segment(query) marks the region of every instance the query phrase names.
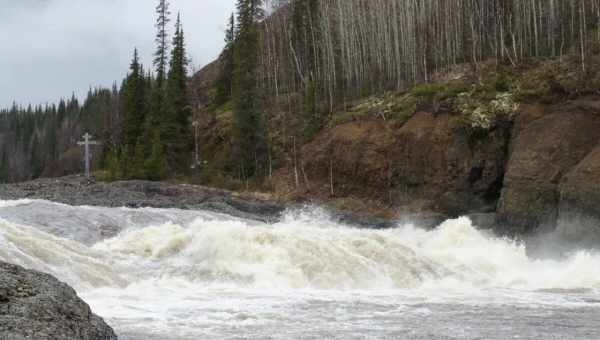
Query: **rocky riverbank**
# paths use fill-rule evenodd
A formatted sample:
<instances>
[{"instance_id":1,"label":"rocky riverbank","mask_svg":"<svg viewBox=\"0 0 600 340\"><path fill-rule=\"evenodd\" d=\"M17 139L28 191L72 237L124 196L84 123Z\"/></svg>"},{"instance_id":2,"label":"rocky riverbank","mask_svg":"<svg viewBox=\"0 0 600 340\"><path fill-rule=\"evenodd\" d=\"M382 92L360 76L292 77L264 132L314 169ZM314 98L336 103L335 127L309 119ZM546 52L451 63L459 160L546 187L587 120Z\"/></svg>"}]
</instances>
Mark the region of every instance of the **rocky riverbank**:
<instances>
[{"instance_id":1,"label":"rocky riverbank","mask_svg":"<svg viewBox=\"0 0 600 340\"><path fill-rule=\"evenodd\" d=\"M81 176L69 176L58 178L44 178L28 182L0 185L0 200L33 199L40 199L72 205L88 205L93 206L138 208L142 207L208 210L228 214L233 216L269 222L277 219L285 209L284 205L270 198L256 194L242 194L200 186L160 182L138 181L123 181L109 183L90 181Z\"/></svg>"},{"instance_id":2,"label":"rocky riverbank","mask_svg":"<svg viewBox=\"0 0 600 340\"><path fill-rule=\"evenodd\" d=\"M385 207L393 218L408 214L421 214L441 215L450 218L465 215L471 215L480 218L501 235L520 236L556 231L565 239L600 245L600 118L600 97L584 97L553 104L522 104L514 115L498 116L495 125L484 133L476 133L455 127L456 114L449 110L424 108L399 125L395 122L378 119L367 119L348 122L324 131L302 149L303 175L300 191L294 185L294 172L288 168L278 172L276 188L285 194L331 202L359 202L355 206L365 205Z\"/></svg>"},{"instance_id":3,"label":"rocky riverbank","mask_svg":"<svg viewBox=\"0 0 600 340\"><path fill-rule=\"evenodd\" d=\"M22 183L0 184L0 200L39 199L76 206L85 205L94 206L139 208L143 207L162 208L171 208L189 210L207 210L242 218L266 222L276 222L287 208L301 208L305 203L295 200L279 200L269 195L256 193L241 193L195 185L144 181L122 181L107 183L88 180L81 176L68 176L57 178L44 178ZM398 219L378 217L365 211L348 211L331 207L330 211L332 219L347 224L371 228L386 228L395 227ZM438 214L413 214L405 218L427 228L432 228L444 220L445 216ZM317 201L324 204L328 202Z\"/></svg>"},{"instance_id":4,"label":"rocky riverbank","mask_svg":"<svg viewBox=\"0 0 600 340\"><path fill-rule=\"evenodd\" d=\"M117 340L116 336L112 329L99 317L92 313L89 306L79 298L72 288L49 275L0 262L0 339L6 340Z\"/></svg>"}]
</instances>

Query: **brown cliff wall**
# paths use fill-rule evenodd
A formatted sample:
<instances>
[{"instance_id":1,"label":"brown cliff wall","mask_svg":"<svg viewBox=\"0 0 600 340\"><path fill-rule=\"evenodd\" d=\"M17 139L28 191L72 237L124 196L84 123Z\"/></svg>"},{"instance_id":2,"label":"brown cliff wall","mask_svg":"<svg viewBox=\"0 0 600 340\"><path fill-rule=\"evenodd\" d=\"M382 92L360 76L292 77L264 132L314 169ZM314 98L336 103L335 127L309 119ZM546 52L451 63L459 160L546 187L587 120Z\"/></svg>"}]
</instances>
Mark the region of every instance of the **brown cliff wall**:
<instances>
[{"instance_id":1,"label":"brown cliff wall","mask_svg":"<svg viewBox=\"0 0 600 340\"><path fill-rule=\"evenodd\" d=\"M511 142L511 149L501 197L498 208L498 221L511 232L519 233L531 231L541 226L555 227L560 199L560 190L559 185L565 175L580 163L600 140L600 115L573 104L547 108L545 115L526 124L521 131L516 131Z\"/></svg>"},{"instance_id":2,"label":"brown cliff wall","mask_svg":"<svg viewBox=\"0 0 600 340\"><path fill-rule=\"evenodd\" d=\"M501 119L495 127L481 135L456 128L452 113L417 112L403 124L381 120L359 120L343 124L324 131L302 149L299 171L301 198L325 203L343 199L357 200L382 207L395 218L410 213L431 213L456 216L474 213L496 213L498 231L504 234L521 234L534 232L541 227L558 228L563 234L581 238L588 231L600 237L600 135L600 100L576 100L558 105L523 105L514 118ZM279 187L294 188L294 170L289 168L279 172Z\"/></svg>"}]
</instances>

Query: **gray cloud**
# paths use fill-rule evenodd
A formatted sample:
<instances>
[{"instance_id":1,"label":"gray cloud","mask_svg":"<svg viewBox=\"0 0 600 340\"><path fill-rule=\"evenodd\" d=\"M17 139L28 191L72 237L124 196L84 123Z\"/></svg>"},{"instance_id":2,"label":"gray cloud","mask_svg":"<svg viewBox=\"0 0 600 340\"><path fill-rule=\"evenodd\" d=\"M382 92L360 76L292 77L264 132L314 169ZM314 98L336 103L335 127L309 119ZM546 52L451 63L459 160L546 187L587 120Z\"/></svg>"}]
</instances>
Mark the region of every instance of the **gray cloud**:
<instances>
[{"instance_id":1,"label":"gray cloud","mask_svg":"<svg viewBox=\"0 0 600 340\"><path fill-rule=\"evenodd\" d=\"M109 86L115 81L120 81L126 73L134 45L138 48L145 66L150 66L154 49L155 0L0 0L0 81L0 107L7 107L14 101L21 103L39 103L54 102L60 97L68 96L73 91L80 97L84 95L89 87L98 85ZM188 52L196 69L214 59L222 48L224 27L228 16L234 9L236 0L170 0L173 20L177 11L181 11L187 42Z\"/></svg>"}]
</instances>

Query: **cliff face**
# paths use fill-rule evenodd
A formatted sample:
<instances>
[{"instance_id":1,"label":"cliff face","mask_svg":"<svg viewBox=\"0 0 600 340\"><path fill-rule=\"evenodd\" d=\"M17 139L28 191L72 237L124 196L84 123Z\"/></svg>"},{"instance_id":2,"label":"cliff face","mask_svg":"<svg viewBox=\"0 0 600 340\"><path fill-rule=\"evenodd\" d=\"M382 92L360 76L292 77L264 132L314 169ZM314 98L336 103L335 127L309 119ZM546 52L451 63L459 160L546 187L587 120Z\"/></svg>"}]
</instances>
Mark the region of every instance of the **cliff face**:
<instances>
[{"instance_id":1,"label":"cliff face","mask_svg":"<svg viewBox=\"0 0 600 340\"><path fill-rule=\"evenodd\" d=\"M565 236L580 239L600 236L600 98L576 100L557 105L523 105L514 118L501 119L494 128L482 135L468 133L453 126L452 114L419 111L399 127L397 123L378 120L349 122L325 131L302 149L303 166L300 170L301 197L326 202L334 202L343 198L353 198L374 203L390 211L396 218L408 213L436 213L451 217L475 213L496 213L497 230L504 234L523 234L556 227ZM294 169L279 172L285 179L278 185L289 190L295 186Z\"/></svg>"},{"instance_id":2,"label":"cliff face","mask_svg":"<svg viewBox=\"0 0 600 340\"><path fill-rule=\"evenodd\" d=\"M562 235L569 239L584 239L593 244L600 244L600 145L597 145L587 156L567 173L562 179L559 185L559 197L557 229Z\"/></svg>"},{"instance_id":3,"label":"cliff face","mask_svg":"<svg viewBox=\"0 0 600 340\"><path fill-rule=\"evenodd\" d=\"M593 172L584 174L575 170L586 166L580 164L600 142L600 115L596 108L580 100L565 105L543 108L544 112L542 116L525 124L519 131L515 131L513 135L504 186L498 208L500 222L518 232L529 231L539 226L555 227L558 218L559 206L563 206L563 219L566 223L567 206L575 208L580 205L562 201L568 199L568 195L561 195L561 185L562 181L571 182L579 175L578 183L588 182L584 185L595 191L600 190L600 184L593 180ZM529 112L522 112L522 119L527 119ZM568 180L568 174L573 171L573 180ZM573 188L573 184L567 184L566 187Z\"/></svg>"},{"instance_id":4,"label":"cliff face","mask_svg":"<svg viewBox=\"0 0 600 340\"><path fill-rule=\"evenodd\" d=\"M356 196L372 199L397 208L401 211L429 211L452 215L494 210L502 182L510 130L510 124L502 124L491 131L482 138L471 136L453 128L450 114L435 114L422 111L417 113L399 128L381 121L350 122L323 133L303 149L302 156L308 181L312 190L338 197L345 196Z\"/></svg>"}]
</instances>

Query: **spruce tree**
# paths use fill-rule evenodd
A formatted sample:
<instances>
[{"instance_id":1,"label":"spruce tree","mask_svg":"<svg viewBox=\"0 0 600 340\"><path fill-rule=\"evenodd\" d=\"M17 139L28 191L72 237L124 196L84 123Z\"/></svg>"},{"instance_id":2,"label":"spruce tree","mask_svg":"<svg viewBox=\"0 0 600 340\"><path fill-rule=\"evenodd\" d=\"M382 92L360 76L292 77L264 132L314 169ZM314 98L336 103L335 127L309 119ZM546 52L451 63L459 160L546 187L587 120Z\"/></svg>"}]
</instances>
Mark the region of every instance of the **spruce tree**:
<instances>
[{"instance_id":1,"label":"spruce tree","mask_svg":"<svg viewBox=\"0 0 600 340\"><path fill-rule=\"evenodd\" d=\"M261 169L265 163L265 157L266 151L263 124L263 118L259 106L257 79L258 57L258 47L259 39L257 23L261 18L262 14L261 4L263 0L237 0L238 18L237 38L234 53L235 66L233 88L234 113L235 153L235 161L239 166L241 179L247 179L255 175L260 175Z\"/></svg>"},{"instance_id":2,"label":"spruce tree","mask_svg":"<svg viewBox=\"0 0 600 340\"><path fill-rule=\"evenodd\" d=\"M320 117L317 106L317 89L316 82L312 79L307 82L304 98L304 111L305 115L304 120L304 136L305 142L310 141L322 127L321 117Z\"/></svg>"},{"instance_id":3,"label":"spruce tree","mask_svg":"<svg viewBox=\"0 0 600 340\"><path fill-rule=\"evenodd\" d=\"M49 121L47 124L47 131L45 134L45 143L48 147L46 155L46 163L50 163L54 161L58 158L57 135L57 130L59 129L59 125L57 123L56 114L49 114Z\"/></svg>"},{"instance_id":4,"label":"spruce tree","mask_svg":"<svg viewBox=\"0 0 600 340\"><path fill-rule=\"evenodd\" d=\"M165 91L167 72L169 50L168 41L168 31L167 26L170 21L169 0L160 0L156 8L157 17L155 26L157 30L155 41L156 45L156 50L154 54L154 70L157 77L149 82L151 86L149 100L149 114L146 120L144 135L145 140L151 140L166 114L166 106Z\"/></svg>"},{"instance_id":5,"label":"spruce tree","mask_svg":"<svg viewBox=\"0 0 600 340\"><path fill-rule=\"evenodd\" d=\"M191 109L188 99L187 90L187 67L188 61L186 55L184 33L182 28L180 16L178 15L176 24L172 50L166 88L166 109L161 128L161 139L166 148L167 159L172 170L179 171L184 171L188 168L190 157L189 157L191 137L190 127Z\"/></svg>"},{"instance_id":6,"label":"spruce tree","mask_svg":"<svg viewBox=\"0 0 600 340\"><path fill-rule=\"evenodd\" d=\"M154 55L154 63L156 74L156 80L159 88L161 87L166 76L166 71L168 55L168 41L167 43L168 35L167 26L170 21L169 17L170 13L168 0L159 0L159 3L156 8L156 12L158 16L156 23L157 33L155 40L157 45L157 49Z\"/></svg>"},{"instance_id":7,"label":"spruce tree","mask_svg":"<svg viewBox=\"0 0 600 340\"><path fill-rule=\"evenodd\" d=\"M226 32L225 39L225 46L220 58L220 68L216 86L217 86L217 90L215 100L215 105L221 105L227 102L231 98L232 92L232 86L234 67L235 67L234 60L235 28L235 17L233 13L229 20L229 26Z\"/></svg>"},{"instance_id":8,"label":"spruce tree","mask_svg":"<svg viewBox=\"0 0 600 340\"><path fill-rule=\"evenodd\" d=\"M8 154L6 150L6 146L4 146L2 150L2 155L0 159L0 183L4 183L8 182L9 178L9 171L10 171L8 159Z\"/></svg>"},{"instance_id":9,"label":"spruce tree","mask_svg":"<svg viewBox=\"0 0 600 340\"><path fill-rule=\"evenodd\" d=\"M29 159L31 170L31 178L38 178L42 174L43 170L43 156L41 152L41 146L37 134L34 134L31 144L30 161Z\"/></svg>"},{"instance_id":10,"label":"spruce tree","mask_svg":"<svg viewBox=\"0 0 600 340\"><path fill-rule=\"evenodd\" d=\"M146 168L145 170L146 153L145 144L143 140L138 140L134 151L133 158L130 164L130 177L135 179L139 179L141 180L146 179Z\"/></svg>"},{"instance_id":11,"label":"spruce tree","mask_svg":"<svg viewBox=\"0 0 600 340\"><path fill-rule=\"evenodd\" d=\"M153 75L153 73L149 71L144 78L145 98L147 113L145 120L143 124L141 141L144 141L145 145L151 141L154 135L159 128L160 124L160 119L163 115L164 109L164 84L161 88L157 86L157 82ZM148 145L144 150L145 157L149 155L150 150Z\"/></svg>"},{"instance_id":12,"label":"spruce tree","mask_svg":"<svg viewBox=\"0 0 600 340\"><path fill-rule=\"evenodd\" d=\"M57 110L57 124L60 125L64 120L66 116L66 102L63 100L65 99L60 99Z\"/></svg>"},{"instance_id":13,"label":"spruce tree","mask_svg":"<svg viewBox=\"0 0 600 340\"><path fill-rule=\"evenodd\" d=\"M120 172L119 156L117 151L114 149L112 149L107 152L105 159L105 168L107 172L107 180L112 181L122 178L122 174Z\"/></svg>"},{"instance_id":14,"label":"spruce tree","mask_svg":"<svg viewBox=\"0 0 600 340\"><path fill-rule=\"evenodd\" d=\"M103 139L101 155L99 163L99 167L104 170L107 170L109 165L109 158L112 154L115 147L114 142L110 136L110 131L109 133L106 129L103 135Z\"/></svg>"},{"instance_id":15,"label":"spruce tree","mask_svg":"<svg viewBox=\"0 0 600 340\"><path fill-rule=\"evenodd\" d=\"M146 171L146 175L147 179L157 181L165 179L168 175L169 171L169 167L166 156L164 151L164 147L160 139L160 134L156 133L152 143L152 150L149 158L145 162L144 167Z\"/></svg>"},{"instance_id":16,"label":"spruce tree","mask_svg":"<svg viewBox=\"0 0 600 340\"><path fill-rule=\"evenodd\" d=\"M143 132L142 128L145 120L146 112L146 105L145 88L143 70L140 64L137 49L135 49L133 59L130 68L130 73L127 78L124 86L122 99L123 105L122 109L121 136L122 152L120 157L132 158L138 140ZM126 163L126 160L121 160Z\"/></svg>"}]
</instances>

